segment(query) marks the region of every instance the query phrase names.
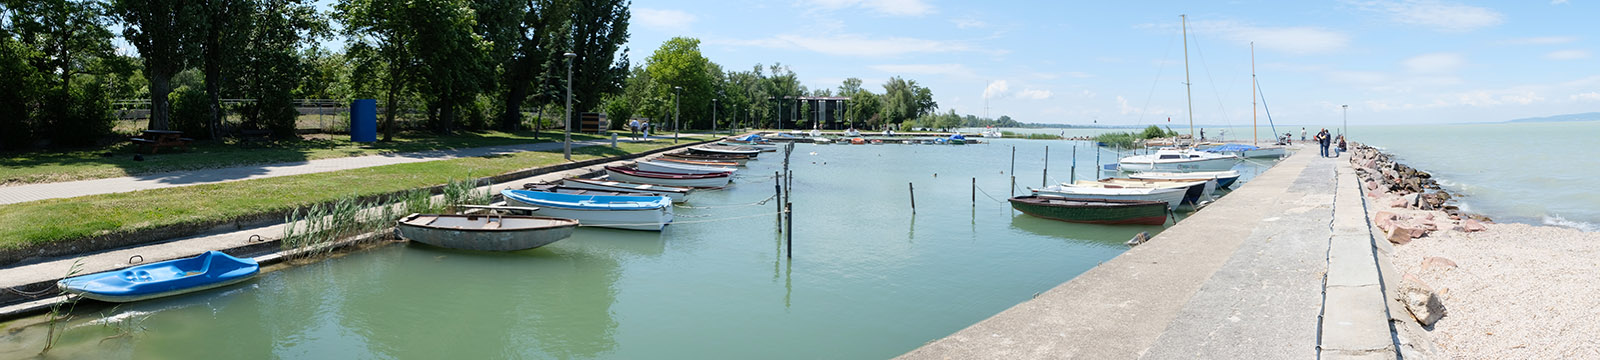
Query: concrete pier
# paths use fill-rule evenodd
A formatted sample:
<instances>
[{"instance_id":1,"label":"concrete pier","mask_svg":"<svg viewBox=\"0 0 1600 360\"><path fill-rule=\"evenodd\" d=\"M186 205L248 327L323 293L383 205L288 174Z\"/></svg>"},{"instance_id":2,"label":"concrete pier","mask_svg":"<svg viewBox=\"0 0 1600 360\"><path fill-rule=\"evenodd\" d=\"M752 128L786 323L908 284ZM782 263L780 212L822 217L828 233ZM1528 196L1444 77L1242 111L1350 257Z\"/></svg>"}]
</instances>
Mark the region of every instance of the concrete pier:
<instances>
[{"instance_id":1,"label":"concrete pier","mask_svg":"<svg viewBox=\"0 0 1600 360\"><path fill-rule=\"evenodd\" d=\"M1392 359L1397 357L1377 258L1358 183L1345 158L1320 158L1315 149L1303 149L1253 180L1147 242L1051 290L981 322L905 354L904 359L1048 359L1067 358L1108 359L1279 359L1341 358Z\"/></svg>"}]
</instances>

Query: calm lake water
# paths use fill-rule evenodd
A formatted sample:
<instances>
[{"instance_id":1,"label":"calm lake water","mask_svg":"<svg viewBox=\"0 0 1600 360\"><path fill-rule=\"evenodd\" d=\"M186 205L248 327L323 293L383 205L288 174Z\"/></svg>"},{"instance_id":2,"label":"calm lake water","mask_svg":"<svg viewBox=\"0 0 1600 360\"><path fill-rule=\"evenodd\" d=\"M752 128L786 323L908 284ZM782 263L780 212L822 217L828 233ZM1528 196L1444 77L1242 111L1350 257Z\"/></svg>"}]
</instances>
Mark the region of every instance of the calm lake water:
<instances>
[{"instance_id":1,"label":"calm lake water","mask_svg":"<svg viewBox=\"0 0 1600 360\"><path fill-rule=\"evenodd\" d=\"M1600 181L1600 126L1600 122L1501 123L1493 124L1405 126L1351 127L1351 139L1381 148L1396 155L1401 162L1431 173L1448 191L1465 195L1460 201L1465 210L1487 215L1497 220L1572 227L1588 231L1600 231Z\"/></svg>"},{"instance_id":2,"label":"calm lake water","mask_svg":"<svg viewBox=\"0 0 1600 360\"><path fill-rule=\"evenodd\" d=\"M775 219L775 202L747 207L772 195L774 182L768 178L778 168L781 156L765 152L730 189L692 193L689 208L677 208L678 222L661 233L584 228L568 239L540 249L510 253L462 252L409 244L385 246L307 265L269 272L242 286L104 309L80 310L49 357L67 358L580 358L671 359L742 358L783 359L879 359L893 357L963 328L1066 281L1128 249L1123 243L1139 231L1160 231L1162 226L1117 226L1074 224L1033 218L1010 210L1008 169L1014 145L1018 187L1070 180L1072 145L1077 144L1078 177L1088 179L1096 153L1085 142L1000 140L982 145L797 145L794 155L794 259L785 259ZM43 346L44 326L16 328L0 339L0 358L32 357ZM1248 180L1271 164L1253 160L1239 165ZM915 184L916 214L911 213L908 183ZM1050 146L1049 177L1043 173L1045 146ZM973 178L981 190L972 201Z\"/></svg>"}]
</instances>

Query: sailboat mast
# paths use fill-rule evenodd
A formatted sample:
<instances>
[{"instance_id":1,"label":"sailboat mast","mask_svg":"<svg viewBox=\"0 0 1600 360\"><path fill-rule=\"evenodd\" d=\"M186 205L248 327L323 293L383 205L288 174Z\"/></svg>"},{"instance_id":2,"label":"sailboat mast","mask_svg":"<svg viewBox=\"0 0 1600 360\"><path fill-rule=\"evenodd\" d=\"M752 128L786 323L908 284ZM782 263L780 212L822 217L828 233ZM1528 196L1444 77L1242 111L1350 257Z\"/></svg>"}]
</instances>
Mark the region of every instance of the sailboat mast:
<instances>
[{"instance_id":1,"label":"sailboat mast","mask_svg":"<svg viewBox=\"0 0 1600 360\"><path fill-rule=\"evenodd\" d=\"M1194 135L1192 103L1192 91L1191 87L1187 51L1186 22L1186 15L1180 15L1182 23L1184 46L1185 70L1186 100L1188 103L1189 127L1191 138L1191 144L1195 144L1199 141Z\"/></svg>"},{"instance_id":2,"label":"sailboat mast","mask_svg":"<svg viewBox=\"0 0 1600 360\"><path fill-rule=\"evenodd\" d=\"M1250 44L1252 64L1252 133L1253 145L1258 146L1258 132L1256 108L1256 78L1253 45L1253 40Z\"/></svg>"}]
</instances>

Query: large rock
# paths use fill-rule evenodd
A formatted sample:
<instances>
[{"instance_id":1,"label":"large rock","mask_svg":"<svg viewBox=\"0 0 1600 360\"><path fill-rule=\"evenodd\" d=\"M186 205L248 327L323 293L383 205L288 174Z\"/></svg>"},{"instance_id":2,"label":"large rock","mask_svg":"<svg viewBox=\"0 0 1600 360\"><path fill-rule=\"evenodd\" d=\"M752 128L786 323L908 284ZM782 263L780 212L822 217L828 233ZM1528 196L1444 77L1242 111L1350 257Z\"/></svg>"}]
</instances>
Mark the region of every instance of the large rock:
<instances>
[{"instance_id":1,"label":"large rock","mask_svg":"<svg viewBox=\"0 0 1600 360\"><path fill-rule=\"evenodd\" d=\"M1393 226L1395 221L1399 216L1395 214L1387 211L1379 211L1374 216L1373 222L1381 231L1388 232Z\"/></svg>"},{"instance_id":2,"label":"large rock","mask_svg":"<svg viewBox=\"0 0 1600 360\"><path fill-rule=\"evenodd\" d=\"M1446 310L1437 294L1427 285L1419 279L1408 273L1403 276L1397 292L1401 301L1415 320L1423 326L1431 326L1446 314Z\"/></svg>"},{"instance_id":3,"label":"large rock","mask_svg":"<svg viewBox=\"0 0 1600 360\"><path fill-rule=\"evenodd\" d=\"M1412 229L1396 226L1386 232L1386 239L1390 242L1399 245L1403 245L1409 243L1415 236L1412 235Z\"/></svg>"},{"instance_id":4,"label":"large rock","mask_svg":"<svg viewBox=\"0 0 1600 360\"><path fill-rule=\"evenodd\" d=\"M1435 269L1452 269L1459 266L1451 260L1441 257L1425 257L1419 266L1425 271Z\"/></svg>"},{"instance_id":5,"label":"large rock","mask_svg":"<svg viewBox=\"0 0 1600 360\"><path fill-rule=\"evenodd\" d=\"M1462 231L1467 232L1472 232L1485 231L1486 227L1478 221L1473 219L1469 219L1462 222L1461 227Z\"/></svg>"}]
</instances>

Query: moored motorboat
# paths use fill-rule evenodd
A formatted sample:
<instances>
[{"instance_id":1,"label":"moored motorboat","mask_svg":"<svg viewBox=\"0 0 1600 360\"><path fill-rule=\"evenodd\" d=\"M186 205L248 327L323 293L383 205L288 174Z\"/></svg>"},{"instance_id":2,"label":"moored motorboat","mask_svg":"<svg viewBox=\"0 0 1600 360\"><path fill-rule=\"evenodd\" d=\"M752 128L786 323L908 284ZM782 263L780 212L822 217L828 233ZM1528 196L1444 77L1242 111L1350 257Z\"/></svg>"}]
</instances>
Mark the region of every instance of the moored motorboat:
<instances>
[{"instance_id":1,"label":"moored motorboat","mask_svg":"<svg viewBox=\"0 0 1600 360\"><path fill-rule=\"evenodd\" d=\"M662 156L651 161L661 161L686 164L691 165L707 166L726 167L731 167L744 166L741 163L729 161L728 162L704 160L692 160L676 158L671 158Z\"/></svg>"},{"instance_id":2,"label":"moored motorboat","mask_svg":"<svg viewBox=\"0 0 1600 360\"><path fill-rule=\"evenodd\" d=\"M575 228L579 226L581 220L539 216L464 214L413 214L404 218L397 223L396 232L403 239L439 247L467 250L488 251L513 251L537 248L570 237Z\"/></svg>"},{"instance_id":3,"label":"moored motorboat","mask_svg":"<svg viewBox=\"0 0 1600 360\"><path fill-rule=\"evenodd\" d=\"M1181 188L1185 190L1185 197L1183 201L1192 204L1197 204L1211 199L1217 183L1214 179L1196 180L1137 179L1121 178L1108 178L1097 181L1090 181L1080 180L1071 186L1103 186L1107 185L1138 188Z\"/></svg>"},{"instance_id":4,"label":"moored motorboat","mask_svg":"<svg viewBox=\"0 0 1600 360\"><path fill-rule=\"evenodd\" d=\"M1076 198L1110 199L1115 200L1135 200L1160 201L1168 204L1168 208L1175 208L1183 202L1187 189L1175 188L1166 189L1160 188L1126 188L1118 186L1065 186L1057 185L1043 188L1030 189L1034 195Z\"/></svg>"},{"instance_id":5,"label":"moored motorboat","mask_svg":"<svg viewBox=\"0 0 1600 360\"><path fill-rule=\"evenodd\" d=\"M1125 157L1119 160L1120 168L1124 171L1167 171L1171 172L1204 171L1222 171L1229 170L1242 159L1236 155L1215 154L1197 151L1169 149L1161 149L1152 154L1140 155Z\"/></svg>"},{"instance_id":6,"label":"moored motorboat","mask_svg":"<svg viewBox=\"0 0 1600 360\"><path fill-rule=\"evenodd\" d=\"M725 154L744 155L754 157L764 150L750 147L736 146L710 145L702 145L704 146L690 147L689 150L696 153L721 154Z\"/></svg>"},{"instance_id":7,"label":"moored motorboat","mask_svg":"<svg viewBox=\"0 0 1600 360\"><path fill-rule=\"evenodd\" d=\"M660 231L673 220L672 205L670 199L664 196L600 196L565 194L506 189L501 192L507 203L516 206L526 206L537 207L536 215L570 219L575 219L585 226L591 226L633 230Z\"/></svg>"},{"instance_id":8,"label":"moored motorboat","mask_svg":"<svg viewBox=\"0 0 1600 360\"><path fill-rule=\"evenodd\" d=\"M1082 223L1109 224L1163 225L1166 221L1168 209L1164 203L1159 201L1074 198L1047 196L1019 196L1008 199L1013 208L1031 216L1054 220Z\"/></svg>"},{"instance_id":9,"label":"moored motorboat","mask_svg":"<svg viewBox=\"0 0 1600 360\"><path fill-rule=\"evenodd\" d=\"M71 277L57 281L57 287L65 292L92 299L111 302L130 302L182 294L225 286L249 280L259 273L259 264L253 259L241 259L216 251L208 251L197 256L130 267L120 270Z\"/></svg>"},{"instance_id":10,"label":"moored motorboat","mask_svg":"<svg viewBox=\"0 0 1600 360\"><path fill-rule=\"evenodd\" d=\"M966 144L967 140L965 136L961 134L953 134L945 141L949 144L954 145L961 145Z\"/></svg>"},{"instance_id":11,"label":"moored motorboat","mask_svg":"<svg viewBox=\"0 0 1600 360\"><path fill-rule=\"evenodd\" d=\"M682 187L703 188L718 188L725 187L730 183L732 178L731 173L703 174L682 174L662 173L612 166L605 167L608 179L626 182Z\"/></svg>"},{"instance_id":12,"label":"moored motorboat","mask_svg":"<svg viewBox=\"0 0 1600 360\"><path fill-rule=\"evenodd\" d=\"M620 181L574 178L568 178L561 181L562 186L573 188L628 192L635 192L657 194L667 196L677 203L685 202L688 194L694 189L687 187L680 187L624 182Z\"/></svg>"},{"instance_id":13,"label":"moored motorboat","mask_svg":"<svg viewBox=\"0 0 1600 360\"><path fill-rule=\"evenodd\" d=\"M705 174L728 173L736 172L737 168L733 167L711 166L695 165L653 160L636 162L635 165L639 170L665 173L680 174Z\"/></svg>"},{"instance_id":14,"label":"moored motorboat","mask_svg":"<svg viewBox=\"0 0 1600 360\"><path fill-rule=\"evenodd\" d=\"M621 196L664 196L664 194L645 192L630 191L604 190L581 188L566 186L556 183L524 183L521 189L525 190L543 192L552 192L579 195Z\"/></svg>"},{"instance_id":15,"label":"moored motorboat","mask_svg":"<svg viewBox=\"0 0 1600 360\"><path fill-rule=\"evenodd\" d=\"M1236 170L1228 170L1226 171L1196 172L1141 172L1128 175L1130 178L1139 179L1191 180L1192 181L1216 179L1217 183L1216 187L1220 189L1226 189L1231 187L1239 178L1241 174Z\"/></svg>"},{"instance_id":16,"label":"moored motorboat","mask_svg":"<svg viewBox=\"0 0 1600 360\"><path fill-rule=\"evenodd\" d=\"M721 154L698 153L688 152L678 152L676 153L667 153L662 155L663 158L667 158L687 160L705 161L734 162L744 166L751 158L751 156L743 155Z\"/></svg>"}]
</instances>

